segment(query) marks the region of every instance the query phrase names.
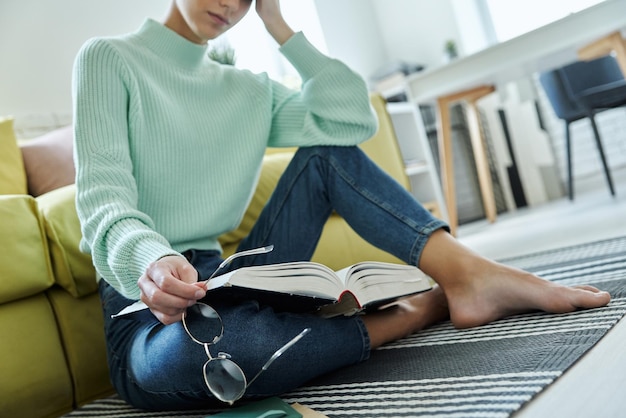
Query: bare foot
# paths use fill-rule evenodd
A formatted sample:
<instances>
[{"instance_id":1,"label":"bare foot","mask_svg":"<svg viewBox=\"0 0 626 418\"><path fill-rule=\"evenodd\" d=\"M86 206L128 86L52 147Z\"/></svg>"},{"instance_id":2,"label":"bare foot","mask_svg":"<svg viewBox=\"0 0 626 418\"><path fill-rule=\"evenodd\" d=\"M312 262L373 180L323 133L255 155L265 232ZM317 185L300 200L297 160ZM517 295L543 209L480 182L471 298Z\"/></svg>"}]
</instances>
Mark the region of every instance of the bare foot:
<instances>
[{"instance_id":1,"label":"bare foot","mask_svg":"<svg viewBox=\"0 0 626 418\"><path fill-rule=\"evenodd\" d=\"M439 230L432 234L423 250L420 261L419 267L442 287L448 302L451 320L456 327L464 328L482 325L510 315L539 310L554 313L567 313L583 308L594 308L604 306L610 302L610 295L591 286L583 286L567 287L547 281L527 272L489 260L473 252L443 230Z\"/></svg>"},{"instance_id":2,"label":"bare foot","mask_svg":"<svg viewBox=\"0 0 626 418\"><path fill-rule=\"evenodd\" d=\"M583 286L567 287L540 278L527 272L511 267L492 262L486 261L481 273L477 273L472 280L457 282L444 287L449 305L451 319L456 328L464 328L482 325L507 316L538 310L553 313L566 313L581 309L595 308L607 305L610 300L610 295L591 286Z\"/></svg>"},{"instance_id":3,"label":"bare foot","mask_svg":"<svg viewBox=\"0 0 626 418\"><path fill-rule=\"evenodd\" d=\"M436 285L430 290L416 295L403 298L383 307L379 310L365 315L363 319L369 334L371 347L375 348L387 342L394 341L409 335L436 323L449 318L449 314L446 297L440 286Z\"/></svg>"}]
</instances>

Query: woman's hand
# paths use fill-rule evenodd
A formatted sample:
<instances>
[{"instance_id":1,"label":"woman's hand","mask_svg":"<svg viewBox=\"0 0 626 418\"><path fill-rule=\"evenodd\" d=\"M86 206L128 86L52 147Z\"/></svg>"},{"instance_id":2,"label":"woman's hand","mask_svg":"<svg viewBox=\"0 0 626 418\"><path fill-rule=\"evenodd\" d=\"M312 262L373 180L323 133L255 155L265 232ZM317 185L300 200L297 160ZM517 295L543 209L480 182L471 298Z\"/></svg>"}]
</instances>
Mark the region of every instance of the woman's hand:
<instances>
[{"instance_id":1,"label":"woman's hand","mask_svg":"<svg viewBox=\"0 0 626 418\"><path fill-rule=\"evenodd\" d=\"M285 43L294 33L294 32L285 21L282 15L280 8L279 0L256 0L256 11L263 22L266 28L273 38L281 45Z\"/></svg>"},{"instance_id":2,"label":"woman's hand","mask_svg":"<svg viewBox=\"0 0 626 418\"><path fill-rule=\"evenodd\" d=\"M186 259L180 256L166 256L151 264L140 278L138 284L141 291L141 299L150 309L160 322L166 325L181 321L183 312L206 294L203 284L198 283L197 271Z\"/></svg>"}]
</instances>

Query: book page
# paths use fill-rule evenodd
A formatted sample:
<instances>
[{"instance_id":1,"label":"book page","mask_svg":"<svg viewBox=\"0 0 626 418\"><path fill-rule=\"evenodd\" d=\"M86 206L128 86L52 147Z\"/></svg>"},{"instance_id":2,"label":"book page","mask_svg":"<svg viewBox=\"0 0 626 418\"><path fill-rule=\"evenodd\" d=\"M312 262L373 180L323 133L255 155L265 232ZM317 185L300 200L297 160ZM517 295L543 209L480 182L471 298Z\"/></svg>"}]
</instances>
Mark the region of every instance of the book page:
<instances>
[{"instance_id":1,"label":"book page","mask_svg":"<svg viewBox=\"0 0 626 418\"><path fill-rule=\"evenodd\" d=\"M207 291L216 295L218 290L224 297L243 298L258 298L281 309L285 308L294 309L300 307L318 308L324 305L332 304L333 313L353 314L368 305L373 306L380 302L392 300L398 297L430 289L431 285L428 277L416 267L399 264L375 262L359 263L341 270L336 273L326 266L312 262L294 262L280 264L244 267L216 277L207 282Z\"/></svg>"},{"instance_id":2,"label":"book page","mask_svg":"<svg viewBox=\"0 0 626 418\"><path fill-rule=\"evenodd\" d=\"M407 295L430 289L431 285L429 277L416 267L407 265L399 264L376 262L367 262L363 263L359 263L351 267L347 273L347 286L352 291L363 306L374 301Z\"/></svg>"},{"instance_id":3,"label":"book page","mask_svg":"<svg viewBox=\"0 0 626 418\"><path fill-rule=\"evenodd\" d=\"M307 262L293 262L280 264L244 267L214 278L208 282L207 290L216 289L223 286L239 286L249 288L325 298L337 299L343 290L343 286L338 279L335 273L329 268L319 263Z\"/></svg>"}]
</instances>

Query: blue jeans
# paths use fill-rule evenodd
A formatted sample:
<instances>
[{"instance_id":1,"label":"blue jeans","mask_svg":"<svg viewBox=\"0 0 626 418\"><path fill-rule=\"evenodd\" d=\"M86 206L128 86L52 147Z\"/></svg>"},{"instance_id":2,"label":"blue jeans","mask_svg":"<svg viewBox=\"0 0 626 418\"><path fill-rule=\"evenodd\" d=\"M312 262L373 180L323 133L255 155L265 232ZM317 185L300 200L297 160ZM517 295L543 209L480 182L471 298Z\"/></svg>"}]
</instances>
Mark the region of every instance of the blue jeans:
<instances>
[{"instance_id":1,"label":"blue jeans","mask_svg":"<svg viewBox=\"0 0 626 418\"><path fill-rule=\"evenodd\" d=\"M277 250L266 254L236 259L231 265L231 269L244 266L311 259L325 222L333 210L342 216L364 239L410 264L418 265L424 245L434 231L447 227L442 221L435 218L395 181L381 170L357 147L310 147L299 150L286 170L249 236L242 241L239 250L274 244ZM313 330L275 361L247 390L245 397L250 398L278 395L298 387L310 379L338 368L365 360L369 357L369 336L360 316L325 319L313 315L277 312L252 300L241 303L211 303L223 319L225 336L210 349L214 356L219 351L229 353L250 380L275 351L305 328ZM119 319L111 320L110 316L132 302L123 297L101 279L100 291L104 312L109 365L113 384L121 397L138 408L165 410L206 408L217 403L203 380L202 367L208 358L203 348L188 337L181 323L165 326L155 319L147 322ZM214 271L222 260L218 252L190 249L185 254L204 280Z\"/></svg>"}]
</instances>

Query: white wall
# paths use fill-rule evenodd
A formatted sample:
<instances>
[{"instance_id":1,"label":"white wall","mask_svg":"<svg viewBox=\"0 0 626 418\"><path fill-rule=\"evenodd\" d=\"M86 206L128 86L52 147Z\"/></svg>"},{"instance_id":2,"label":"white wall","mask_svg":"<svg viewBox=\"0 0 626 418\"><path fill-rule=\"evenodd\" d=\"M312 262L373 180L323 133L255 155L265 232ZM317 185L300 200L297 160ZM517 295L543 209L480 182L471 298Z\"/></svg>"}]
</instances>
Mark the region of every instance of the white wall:
<instances>
[{"instance_id":1,"label":"white wall","mask_svg":"<svg viewBox=\"0 0 626 418\"><path fill-rule=\"evenodd\" d=\"M490 18L486 18L489 12L486 8L485 0L452 0L452 4L455 14L457 27L459 32L460 42L460 52L464 55L468 55L481 50L497 42L494 28Z\"/></svg>"},{"instance_id":2,"label":"white wall","mask_svg":"<svg viewBox=\"0 0 626 418\"><path fill-rule=\"evenodd\" d=\"M315 0L330 55L340 58L367 79L373 74L391 62L402 61L419 63L429 67L442 65L444 44L449 39L455 40L463 53L463 46L456 23L456 12L451 0Z\"/></svg>"},{"instance_id":3,"label":"white wall","mask_svg":"<svg viewBox=\"0 0 626 418\"><path fill-rule=\"evenodd\" d=\"M372 4L373 0L315 0L321 27L325 37L329 55L340 59L364 77L367 78L390 59L384 39L381 35L381 25Z\"/></svg>"},{"instance_id":4,"label":"white wall","mask_svg":"<svg viewBox=\"0 0 626 418\"><path fill-rule=\"evenodd\" d=\"M116 35L136 30L146 17L162 19L171 0L1 0L0 5L0 115L13 115L17 117L55 112L64 115L71 115L71 71L75 55L86 40L94 36ZM441 64L443 43L449 38L458 38L450 0L315 0L329 54L344 61L366 78L392 60L416 61L431 66Z\"/></svg>"},{"instance_id":5,"label":"white wall","mask_svg":"<svg viewBox=\"0 0 626 418\"><path fill-rule=\"evenodd\" d=\"M50 112L71 113L71 72L74 58L84 41L94 36L113 35L132 31L141 25L146 15L157 19L163 18L170 0L108 0L104 1L88 0L1 0L0 8L0 115L12 115L16 116Z\"/></svg>"},{"instance_id":6,"label":"white wall","mask_svg":"<svg viewBox=\"0 0 626 418\"><path fill-rule=\"evenodd\" d=\"M389 58L424 64L429 68L437 66L442 64L444 47L445 42L450 39L455 40L459 45L460 41L451 0L372 0L380 27L384 29L381 33Z\"/></svg>"}]
</instances>

